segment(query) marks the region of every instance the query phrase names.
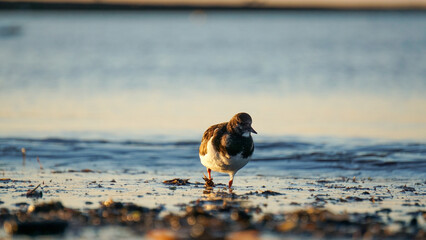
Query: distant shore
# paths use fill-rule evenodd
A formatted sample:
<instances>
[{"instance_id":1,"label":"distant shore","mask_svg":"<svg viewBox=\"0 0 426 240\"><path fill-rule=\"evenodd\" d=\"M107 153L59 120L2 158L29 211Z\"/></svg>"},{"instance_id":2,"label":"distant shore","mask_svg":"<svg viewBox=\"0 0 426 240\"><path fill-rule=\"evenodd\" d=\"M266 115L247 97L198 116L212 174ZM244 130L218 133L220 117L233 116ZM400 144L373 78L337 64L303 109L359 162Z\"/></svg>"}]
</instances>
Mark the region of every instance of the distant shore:
<instances>
[{"instance_id":1,"label":"distant shore","mask_svg":"<svg viewBox=\"0 0 426 240\"><path fill-rule=\"evenodd\" d=\"M278 1L247 1L243 0L223 1L218 0L206 1L194 1L190 0L170 1L128 0L124 1L106 0L101 1L81 0L74 1L58 0L20 1L6 1L0 2L0 10L99 10L337 10L352 11L403 10L418 10L422 11L426 10L426 2L420 1L360 1L339 1L329 0L321 1L317 0L293 1L286 0Z\"/></svg>"}]
</instances>

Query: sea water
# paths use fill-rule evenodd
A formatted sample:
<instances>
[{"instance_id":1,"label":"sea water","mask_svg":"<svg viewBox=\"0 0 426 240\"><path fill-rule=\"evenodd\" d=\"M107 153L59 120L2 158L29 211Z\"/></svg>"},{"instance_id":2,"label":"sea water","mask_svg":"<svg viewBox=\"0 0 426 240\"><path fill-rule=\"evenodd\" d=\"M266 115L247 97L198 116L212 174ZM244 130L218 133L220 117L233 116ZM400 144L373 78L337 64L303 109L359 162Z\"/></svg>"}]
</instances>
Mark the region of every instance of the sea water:
<instances>
[{"instance_id":1,"label":"sea water","mask_svg":"<svg viewBox=\"0 0 426 240\"><path fill-rule=\"evenodd\" d=\"M42 12L1 12L0 27L16 29L10 34L1 30L0 43L0 158L2 169L9 170L21 167L21 148L25 148L29 158L39 157L45 166L59 170L91 168L105 170L140 168L140 171L172 171L183 177L204 171L198 160L198 147L203 131L212 124L227 121L238 111L247 111L253 116L253 126L259 134L254 136L255 150L252 160L239 175L310 176L315 172L319 176L391 176L424 179L426 171L426 63L426 14L419 12L338 12L329 11L223 12L212 11L142 12Z\"/></svg>"},{"instance_id":2,"label":"sea water","mask_svg":"<svg viewBox=\"0 0 426 240\"><path fill-rule=\"evenodd\" d=\"M236 112L246 111L252 115L255 128L261 136L317 136L361 137L398 140L426 140L426 14L421 11L344 12L334 11L252 11L248 12L188 11L165 12L75 11L62 12L48 11L13 11L0 13L0 132L2 136L43 137L62 136L121 136L123 140L131 136L154 135L173 135L199 137L208 126L229 120Z\"/></svg>"}]
</instances>

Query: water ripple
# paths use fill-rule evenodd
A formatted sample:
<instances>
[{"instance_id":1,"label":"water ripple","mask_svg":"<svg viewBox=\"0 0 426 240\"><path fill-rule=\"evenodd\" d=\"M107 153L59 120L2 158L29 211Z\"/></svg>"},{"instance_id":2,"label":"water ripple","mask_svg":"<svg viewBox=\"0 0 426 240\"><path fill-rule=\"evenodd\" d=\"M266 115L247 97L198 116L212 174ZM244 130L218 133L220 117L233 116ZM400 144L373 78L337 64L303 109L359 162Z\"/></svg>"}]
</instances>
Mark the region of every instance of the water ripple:
<instances>
[{"instance_id":1,"label":"water ripple","mask_svg":"<svg viewBox=\"0 0 426 240\"><path fill-rule=\"evenodd\" d=\"M185 141L136 141L132 140L114 141L101 139L93 140L54 138L37 139L33 138L0 138L0 164L17 165L21 163L22 158L21 147L26 149L26 158L31 159L40 158L47 166L56 167L85 166L89 164L111 170L125 166L133 166L148 169L167 166L178 170L182 168L199 169L203 167L199 164L198 153L199 142L195 140ZM368 143L364 145L354 144L349 141L336 144L312 140L302 141L280 140L278 141L260 141L256 146L252 161L254 167L268 168L268 171L275 171L305 169L328 171L345 170L363 170L384 172L397 170L421 173L426 172L426 144L420 143L393 142L389 143Z\"/></svg>"}]
</instances>

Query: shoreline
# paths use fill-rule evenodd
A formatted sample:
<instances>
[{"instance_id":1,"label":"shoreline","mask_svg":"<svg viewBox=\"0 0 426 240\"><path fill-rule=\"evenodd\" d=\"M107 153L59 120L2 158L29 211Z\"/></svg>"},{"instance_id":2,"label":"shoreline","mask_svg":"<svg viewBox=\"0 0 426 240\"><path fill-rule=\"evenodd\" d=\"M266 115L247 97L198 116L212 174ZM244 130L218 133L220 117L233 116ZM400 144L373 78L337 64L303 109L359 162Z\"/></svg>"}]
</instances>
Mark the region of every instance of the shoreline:
<instances>
[{"instance_id":1,"label":"shoreline","mask_svg":"<svg viewBox=\"0 0 426 240\"><path fill-rule=\"evenodd\" d=\"M303 11L326 12L332 11L351 12L426 12L426 4L400 5L380 5L357 4L345 6L335 5L308 4L304 5L291 4L273 5L266 5L261 3L251 2L236 4L207 3L203 4L179 2L173 3L159 3L130 2L124 3L119 1L115 2L83 2L53 1L49 2L37 1L8 1L4 2L0 2L0 11L13 10L59 10L63 11L84 10L90 11L95 10L113 11L117 10L124 11L232 11L295 11Z\"/></svg>"}]
</instances>

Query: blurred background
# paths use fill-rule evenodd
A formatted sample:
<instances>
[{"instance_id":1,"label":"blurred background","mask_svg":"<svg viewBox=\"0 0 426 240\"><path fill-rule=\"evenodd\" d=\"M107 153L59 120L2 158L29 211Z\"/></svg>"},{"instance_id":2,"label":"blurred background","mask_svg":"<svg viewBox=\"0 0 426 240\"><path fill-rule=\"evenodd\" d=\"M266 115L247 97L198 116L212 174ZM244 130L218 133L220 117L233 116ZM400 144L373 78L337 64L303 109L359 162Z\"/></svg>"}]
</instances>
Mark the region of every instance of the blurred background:
<instances>
[{"instance_id":1,"label":"blurred background","mask_svg":"<svg viewBox=\"0 0 426 240\"><path fill-rule=\"evenodd\" d=\"M372 1L188 1L86 1L5 1L1 3L0 20L0 135L5 136L58 136L73 134L77 136L101 135L107 136L175 135L201 137L202 132L212 124L229 120L235 113L243 111L250 113L254 120L253 126L262 136L327 136L396 139L426 139L426 14L424 1L404 1L392 0Z\"/></svg>"}]
</instances>

